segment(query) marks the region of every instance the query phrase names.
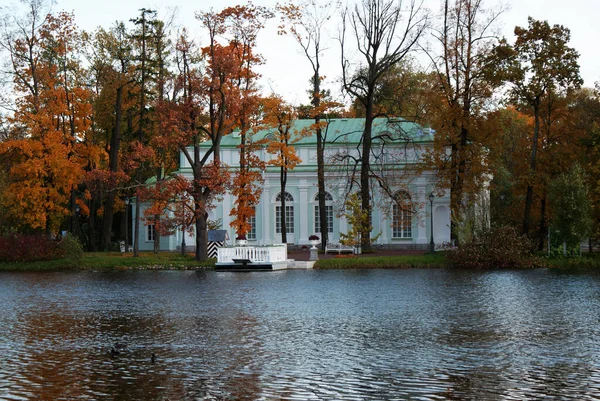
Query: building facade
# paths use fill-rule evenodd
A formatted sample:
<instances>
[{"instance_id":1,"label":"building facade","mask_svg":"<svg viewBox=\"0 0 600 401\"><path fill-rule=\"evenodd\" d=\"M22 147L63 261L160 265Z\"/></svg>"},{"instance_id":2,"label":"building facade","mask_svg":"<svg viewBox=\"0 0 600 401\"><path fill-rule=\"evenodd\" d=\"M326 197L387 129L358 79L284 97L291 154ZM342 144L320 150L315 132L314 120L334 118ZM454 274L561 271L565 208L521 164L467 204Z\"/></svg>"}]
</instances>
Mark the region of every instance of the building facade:
<instances>
[{"instance_id":1,"label":"building facade","mask_svg":"<svg viewBox=\"0 0 600 401\"><path fill-rule=\"evenodd\" d=\"M373 150L371 155L372 185L372 238L376 238L374 247L414 249L428 249L432 234L435 244L439 245L450 241L450 222L449 193L435 188L435 173L421 168L421 155L433 145L433 131L404 120L389 120L381 118L375 120L373 128ZM282 218L286 221L287 242L289 246L303 246L309 243L308 237L313 234L320 235L317 175L316 134L301 138L293 145L302 162L289 172L285 192L280 191L280 167L268 167L263 173L262 195L250 222L252 229L247 236L249 245L267 245L282 242ZM335 119L328 122L324 129L325 143L325 173L327 230L329 242L339 242L341 233L348 233L349 225L344 215L344 207L348 194L357 191L360 167L355 161L360 159L361 137L364 130L364 119ZM209 213L209 221L220 221L221 228L229 232L229 239L237 236L230 224L234 217L229 215L235 200L232 195L226 193ZM234 133L223 138L220 148L220 160L234 170L239 167L239 135ZM153 226L140 219L139 250L151 250L156 233ZM183 233L161 237L161 250L175 251L181 245ZM191 168L185 157L181 153L178 174L192 178ZM297 120L292 131L302 132L312 125L313 120ZM269 154L265 145L255 153L264 161L272 160L276 155ZM272 129L255 133L254 140L274 138ZM195 243L194 235L186 234L185 243L192 248ZM281 196L286 198L285 210L281 210ZM430 194L434 194L432 203L429 198Z\"/></svg>"}]
</instances>

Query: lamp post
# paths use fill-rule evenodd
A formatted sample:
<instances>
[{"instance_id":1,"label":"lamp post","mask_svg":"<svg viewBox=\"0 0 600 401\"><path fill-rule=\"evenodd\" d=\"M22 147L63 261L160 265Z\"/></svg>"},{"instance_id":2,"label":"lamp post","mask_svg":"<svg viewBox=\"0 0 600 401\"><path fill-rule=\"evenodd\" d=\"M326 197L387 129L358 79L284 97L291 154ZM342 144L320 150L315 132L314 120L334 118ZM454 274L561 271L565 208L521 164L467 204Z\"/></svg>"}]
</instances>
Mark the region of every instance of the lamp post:
<instances>
[{"instance_id":1,"label":"lamp post","mask_svg":"<svg viewBox=\"0 0 600 401\"><path fill-rule=\"evenodd\" d=\"M431 232L430 245L430 252L434 252L435 250L434 236L433 229L433 203L435 196L432 191L428 197L430 201L430 227Z\"/></svg>"},{"instance_id":2,"label":"lamp post","mask_svg":"<svg viewBox=\"0 0 600 401\"><path fill-rule=\"evenodd\" d=\"M71 233L77 237L78 237L79 232L78 227L79 218L80 206L76 204L75 208L74 221L73 226L71 230Z\"/></svg>"},{"instance_id":3,"label":"lamp post","mask_svg":"<svg viewBox=\"0 0 600 401\"><path fill-rule=\"evenodd\" d=\"M125 205L125 252L128 252L129 249L128 244L128 207L130 202L128 197L123 198Z\"/></svg>"}]
</instances>

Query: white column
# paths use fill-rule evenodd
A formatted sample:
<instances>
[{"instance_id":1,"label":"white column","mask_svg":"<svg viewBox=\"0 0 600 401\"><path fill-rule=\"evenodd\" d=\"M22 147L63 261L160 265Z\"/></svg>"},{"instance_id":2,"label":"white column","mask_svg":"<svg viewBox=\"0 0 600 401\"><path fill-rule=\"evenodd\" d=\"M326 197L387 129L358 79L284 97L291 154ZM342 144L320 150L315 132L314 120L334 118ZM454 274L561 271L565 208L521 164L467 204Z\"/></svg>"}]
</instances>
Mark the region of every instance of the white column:
<instances>
[{"instance_id":1,"label":"white column","mask_svg":"<svg viewBox=\"0 0 600 401\"><path fill-rule=\"evenodd\" d=\"M379 244L388 244L391 242L388 235L390 231L391 222L386 216L381 209L382 208L377 208L377 216L373 218L378 221L371 222L375 230L374 235L381 233L381 235L376 243Z\"/></svg>"},{"instance_id":2,"label":"white column","mask_svg":"<svg viewBox=\"0 0 600 401\"><path fill-rule=\"evenodd\" d=\"M271 206L271 198L270 189L269 185L265 182L262 195L260 204L261 206L261 212L259 216L256 216L256 221L258 222L260 218L261 223L262 221L261 230L260 243L264 245L270 244L274 243L271 236L273 228L271 222L271 215L274 214L274 209L272 204Z\"/></svg>"},{"instance_id":3,"label":"white column","mask_svg":"<svg viewBox=\"0 0 600 401\"><path fill-rule=\"evenodd\" d=\"M428 239L427 234L428 232L427 228L429 224L430 209L430 204L429 200L426 195L426 187L420 185L417 189L417 202L421 205L423 205L421 210L418 213L417 220L417 238L416 242L420 244L428 243Z\"/></svg>"},{"instance_id":4,"label":"white column","mask_svg":"<svg viewBox=\"0 0 600 401\"><path fill-rule=\"evenodd\" d=\"M228 194L224 194L223 201L219 207L218 205L216 211L220 206L221 212L222 225L223 229L230 231L230 238L235 239L236 237L236 233L234 228L230 226L231 216L229 216L229 212L231 209L232 200L232 196ZM215 212L216 218L218 216Z\"/></svg>"},{"instance_id":5,"label":"white column","mask_svg":"<svg viewBox=\"0 0 600 401\"><path fill-rule=\"evenodd\" d=\"M338 224L338 229L339 229L337 238L330 238L329 241L334 242L339 242L341 235L338 234L341 233L347 234L348 228L348 226L346 218L343 215L339 217ZM341 199L343 196L342 192L338 187L337 192L337 199ZM334 228L334 236L335 234L335 226Z\"/></svg>"},{"instance_id":6,"label":"white column","mask_svg":"<svg viewBox=\"0 0 600 401\"><path fill-rule=\"evenodd\" d=\"M308 244L308 220L309 222L308 213L308 186L305 179L300 181L299 188L300 197L299 202L299 210L300 212L298 216L295 216L295 220L300 223L299 224L300 229L296 241L297 244Z\"/></svg>"}]
</instances>

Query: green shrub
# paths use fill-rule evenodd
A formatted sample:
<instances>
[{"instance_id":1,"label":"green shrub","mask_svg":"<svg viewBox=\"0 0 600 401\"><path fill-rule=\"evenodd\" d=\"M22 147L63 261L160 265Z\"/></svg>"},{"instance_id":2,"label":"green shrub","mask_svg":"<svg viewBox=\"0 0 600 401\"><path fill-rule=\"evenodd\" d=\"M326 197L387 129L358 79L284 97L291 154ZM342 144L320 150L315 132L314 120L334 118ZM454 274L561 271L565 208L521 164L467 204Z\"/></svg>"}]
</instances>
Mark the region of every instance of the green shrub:
<instances>
[{"instance_id":1,"label":"green shrub","mask_svg":"<svg viewBox=\"0 0 600 401\"><path fill-rule=\"evenodd\" d=\"M72 260L73 261L78 261L82 259L84 252L83 247L79 240L71 234L67 233L60 242L59 247L62 251L64 253L64 257Z\"/></svg>"},{"instance_id":2,"label":"green shrub","mask_svg":"<svg viewBox=\"0 0 600 401\"><path fill-rule=\"evenodd\" d=\"M505 227L489 228L484 230L474 237L468 242L463 244L459 247L448 251L447 256L452 267L479 269L502 268L521 268L534 267L536 264L532 252L534 245L532 241L525 236L519 233L514 227L504 226Z\"/></svg>"}]
</instances>

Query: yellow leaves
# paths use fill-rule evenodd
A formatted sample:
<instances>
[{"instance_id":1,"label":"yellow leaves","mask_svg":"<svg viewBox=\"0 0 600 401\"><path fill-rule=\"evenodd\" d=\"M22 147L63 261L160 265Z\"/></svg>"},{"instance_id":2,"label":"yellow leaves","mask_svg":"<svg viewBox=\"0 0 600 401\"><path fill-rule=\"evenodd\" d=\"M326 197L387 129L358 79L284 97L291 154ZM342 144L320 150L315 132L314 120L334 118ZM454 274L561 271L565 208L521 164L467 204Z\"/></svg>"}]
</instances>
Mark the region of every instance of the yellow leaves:
<instances>
[{"instance_id":1,"label":"yellow leaves","mask_svg":"<svg viewBox=\"0 0 600 401\"><path fill-rule=\"evenodd\" d=\"M268 143L267 152L275 155L275 158L269 161L268 164L285 168L286 170L295 168L295 166L303 161L297 155L293 144L304 137L312 135L314 131L311 126L298 131L294 126L297 116L293 107L282 99L280 96L273 95L262 100L263 110L263 129L271 127L274 139Z\"/></svg>"},{"instance_id":2,"label":"yellow leaves","mask_svg":"<svg viewBox=\"0 0 600 401\"><path fill-rule=\"evenodd\" d=\"M235 202L235 206L230 212L230 216L235 216L235 219L229 224L236 229L237 234L247 234L251 227L247 220L251 217L255 215L255 211L254 206L258 204L262 193L262 176L260 171L255 171L241 170L235 176L233 180L232 191L232 195L236 198Z\"/></svg>"}]
</instances>

